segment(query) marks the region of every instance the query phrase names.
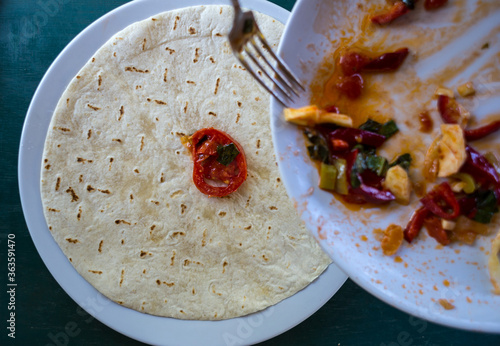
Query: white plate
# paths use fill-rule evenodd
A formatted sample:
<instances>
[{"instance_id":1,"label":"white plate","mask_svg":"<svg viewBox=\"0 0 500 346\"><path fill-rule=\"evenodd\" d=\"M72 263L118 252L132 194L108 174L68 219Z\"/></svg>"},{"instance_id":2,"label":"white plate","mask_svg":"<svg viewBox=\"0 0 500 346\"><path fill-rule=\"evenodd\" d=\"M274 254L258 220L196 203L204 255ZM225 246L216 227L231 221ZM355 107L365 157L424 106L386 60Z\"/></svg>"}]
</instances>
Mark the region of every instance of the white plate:
<instances>
[{"instance_id":1,"label":"white plate","mask_svg":"<svg viewBox=\"0 0 500 346\"><path fill-rule=\"evenodd\" d=\"M90 314L105 324L123 334L146 343L178 345L235 345L256 343L273 337L293 327L304 320L326 303L348 278L333 264L313 283L295 295L261 312L244 317L221 321L186 321L143 314L116 304L101 295L74 270L52 237L46 225L40 195L40 169L45 138L52 114L58 100L72 78L95 52L114 34L134 22L142 20L161 12L188 6L216 4L230 4L230 1L218 0L143 0L128 3L103 16L88 27L74 39L60 54L47 71L35 93L28 111L22 134L19 157L19 187L24 214L32 238L39 253L50 272L65 291ZM242 6L267 14L284 23L289 15L288 11L269 2L260 0L242 0Z\"/></svg>"},{"instance_id":2,"label":"white plate","mask_svg":"<svg viewBox=\"0 0 500 346\"><path fill-rule=\"evenodd\" d=\"M487 268L487 251L491 248L490 237L477 240L474 246L453 245L437 250L435 240L422 233L411 247L405 244L398 253L403 262L395 263L394 258L383 255L372 232L376 228L385 229L391 222L405 226L410 214L418 204L416 196L411 207L391 207L391 212L384 216L369 211L350 212L340 203L332 200L331 194L318 189L318 174L308 158L303 136L297 127L283 121L281 104L271 101L273 137L281 173L289 195L293 198L310 230L339 267L343 269L354 281L375 296L393 306L413 315L444 325L470 330L500 333L500 296L493 295ZM470 101L462 100L477 118L499 115L500 103L500 83L489 78L496 69L498 77L498 63L492 63L490 67L482 68L485 62L494 60L499 53L500 29L500 5L493 11L488 12L470 28L453 41L442 41L425 36L421 28L449 27L451 31L460 31L460 21L470 16L461 14L474 12L476 1L449 2L446 7L435 12L425 12L421 9L388 27L379 29L375 36L398 30L400 35L417 35L417 39L409 42L410 51L424 41L424 48L440 47L428 58L423 51L411 56L405 64L416 64L407 68L416 70L416 76L426 80L438 75L445 67L452 66L463 58L470 59L463 70L445 82L452 88L471 78L478 89L478 95ZM311 83L319 66L336 48L335 40L356 30L356 25L350 26L347 22L359 19L343 14L339 8L350 6L354 8L359 3L327 0L298 0L293 10L278 51L303 81ZM417 100L421 97L426 107L436 109L432 94L437 85L433 85L410 96ZM405 86L400 86L384 94L396 108L406 88L412 87L411 77ZM398 109L396 114L418 115L418 108L409 105ZM486 147L500 153L498 139L493 146L478 142L478 148L484 152ZM438 303L439 299L446 299L455 305L454 309L446 310ZM310 90L295 106L304 106L310 102ZM409 128L395 116L403 134L411 133ZM394 49L400 41L386 37L385 46L390 45ZM435 128L437 133L441 122L435 112ZM485 42L489 42L489 49L480 49ZM404 72L398 71L396 77L405 78ZM334 26L346 28L345 33ZM365 9L374 5L365 3Z\"/></svg>"}]
</instances>

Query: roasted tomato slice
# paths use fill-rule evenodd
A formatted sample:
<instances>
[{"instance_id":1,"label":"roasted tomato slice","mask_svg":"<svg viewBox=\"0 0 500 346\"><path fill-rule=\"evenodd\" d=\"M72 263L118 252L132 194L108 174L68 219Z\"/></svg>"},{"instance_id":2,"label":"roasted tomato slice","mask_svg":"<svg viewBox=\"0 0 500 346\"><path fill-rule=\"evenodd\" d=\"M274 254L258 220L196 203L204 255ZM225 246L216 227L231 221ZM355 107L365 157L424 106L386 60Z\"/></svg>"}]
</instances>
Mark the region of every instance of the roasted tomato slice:
<instances>
[{"instance_id":1,"label":"roasted tomato slice","mask_svg":"<svg viewBox=\"0 0 500 346\"><path fill-rule=\"evenodd\" d=\"M228 135L222 131L212 128L205 128L194 133L189 139L189 146L191 151L194 164L193 169L193 180L195 185L199 191L211 197L221 197L226 196L237 190L247 178L247 167L245 155L242 146Z\"/></svg>"}]
</instances>

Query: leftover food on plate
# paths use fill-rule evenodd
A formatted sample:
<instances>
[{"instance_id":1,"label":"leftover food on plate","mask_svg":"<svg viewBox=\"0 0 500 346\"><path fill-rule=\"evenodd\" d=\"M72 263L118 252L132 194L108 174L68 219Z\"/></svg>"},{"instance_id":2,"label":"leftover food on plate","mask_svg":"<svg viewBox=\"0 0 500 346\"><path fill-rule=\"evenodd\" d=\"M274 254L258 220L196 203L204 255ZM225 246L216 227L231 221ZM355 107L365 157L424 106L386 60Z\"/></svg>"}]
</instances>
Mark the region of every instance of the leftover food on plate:
<instances>
[{"instance_id":1,"label":"leftover food on plate","mask_svg":"<svg viewBox=\"0 0 500 346\"><path fill-rule=\"evenodd\" d=\"M318 169L320 189L334 193L336 200L348 205L356 204L371 208L382 208L394 202L409 211L407 224L392 224L384 230L377 229L383 254L390 256L407 249L400 249L401 245L414 242L423 228L441 247L456 242L472 245L477 236L491 236L500 201L500 166L496 150L475 149L475 142L493 140L492 134L500 130L500 120L476 121L463 103L477 94L472 80L455 84L458 95L441 84L430 85L435 88L433 108L411 111L404 109L403 114L388 111L396 101L393 94L402 94L408 89L412 90L408 97L417 100L428 93L428 88L412 66L418 62L420 43L417 38L391 41L381 30L391 31L393 27L379 28L379 24L388 24L418 6L417 1L392 1L387 10L370 17L371 26L361 21L362 33L356 36L349 36L347 28L334 43L336 49L317 70L320 82L312 80L310 105L299 108L285 108L283 119L299 126L304 134L308 154ZM494 240L489 265L494 292L498 294L498 240ZM424 1L425 10L436 9L445 5L448 1ZM423 158L418 156L415 148L425 142L430 143ZM433 28L423 27L418 35L424 35ZM370 42L370 36L376 36L379 41ZM399 23L398 30L404 30L404 23ZM438 113L439 120L429 114ZM383 155L391 148L389 157ZM400 80L402 86L393 87ZM393 86L389 92L385 85ZM415 118L408 118L411 112Z\"/></svg>"},{"instance_id":2,"label":"leftover food on plate","mask_svg":"<svg viewBox=\"0 0 500 346\"><path fill-rule=\"evenodd\" d=\"M275 160L268 117L268 95L236 61L227 41L233 18L232 6L194 6L162 13L131 25L115 35L97 51L73 79L60 99L51 121L45 143L41 176L41 194L47 225L53 237L79 274L105 296L126 307L149 314L195 320L221 320L249 314L273 305L303 289L326 269L331 261L303 225L286 193ZM284 26L266 15L256 14L259 26L270 43L276 48ZM192 152L188 153L181 140L191 134ZM222 190L206 183L207 178L223 185ZM194 171L201 165L203 172Z\"/></svg>"}]
</instances>

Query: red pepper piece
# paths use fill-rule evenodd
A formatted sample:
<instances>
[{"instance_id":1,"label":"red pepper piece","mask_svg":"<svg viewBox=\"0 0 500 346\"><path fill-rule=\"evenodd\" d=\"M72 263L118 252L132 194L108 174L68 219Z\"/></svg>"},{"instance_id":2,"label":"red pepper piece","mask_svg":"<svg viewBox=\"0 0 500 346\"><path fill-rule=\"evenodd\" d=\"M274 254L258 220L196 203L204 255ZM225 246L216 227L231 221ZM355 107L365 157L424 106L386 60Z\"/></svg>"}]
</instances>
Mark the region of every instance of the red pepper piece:
<instances>
[{"instance_id":1,"label":"red pepper piece","mask_svg":"<svg viewBox=\"0 0 500 346\"><path fill-rule=\"evenodd\" d=\"M458 200L459 205L460 207L461 215L463 215L471 219L475 217L477 210L477 199L474 197L467 197L467 196Z\"/></svg>"},{"instance_id":2,"label":"red pepper piece","mask_svg":"<svg viewBox=\"0 0 500 346\"><path fill-rule=\"evenodd\" d=\"M500 130L500 120L498 120L490 123L484 126L475 129L467 130L464 131L464 136L467 141L474 141L485 137L499 130Z\"/></svg>"},{"instance_id":3,"label":"red pepper piece","mask_svg":"<svg viewBox=\"0 0 500 346\"><path fill-rule=\"evenodd\" d=\"M466 147L467 158L464 164L460 170L462 172L471 174L474 179L482 185L487 186L491 184L498 188L500 184L500 180L498 174L493 166L486 158L470 146L468 144Z\"/></svg>"},{"instance_id":4,"label":"red pepper piece","mask_svg":"<svg viewBox=\"0 0 500 346\"><path fill-rule=\"evenodd\" d=\"M330 105L325 108L325 111L329 113L335 113L340 114L340 111L338 107L334 105Z\"/></svg>"},{"instance_id":5,"label":"red pepper piece","mask_svg":"<svg viewBox=\"0 0 500 346\"><path fill-rule=\"evenodd\" d=\"M439 185L438 185L425 196L420 200L424 207L437 216L441 218L449 220L457 218L460 214L460 207L458 202L450 186L447 182L445 182ZM450 208L451 212L446 211Z\"/></svg>"},{"instance_id":6,"label":"red pepper piece","mask_svg":"<svg viewBox=\"0 0 500 346\"><path fill-rule=\"evenodd\" d=\"M338 82L334 85L340 92L344 94L350 99L357 99L361 94L363 87L363 78L358 74L347 76L343 76L339 77Z\"/></svg>"},{"instance_id":7,"label":"red pepper piece","mask_svg":"<svg viewBox=\"0 0 500 346\"><path fill-rule=\"evenodd\" d=\"M404 237L407 242L412 243L413 239L417 237L424 223L425 219L429 213L429 212L425 207L421 207L413 213L404 231Z\"/></svg>"},{"instance_id":8,"label":"red pepper piece","mask_svg":"<svg viewBox=\"0 0 500 346\"><path fill-rule=\"evenodd\" d=\"M375 204L382 204L390 202L395 200L395 196L389 191L382 190L366 185L362 183L358 188L355 188L350 191L350 194L361 195L367 202Z\"/></svg>"},{"instance_id":9,"label":"red pepper piece","mask_svg":"<svg viewBox=\"0 0 500 346\"><path fill-rule=\"evenodd\" d=\"M339 139L332 139L331 142L331 147L333 150L334 151L346 151L349 149L349 145L346 141Z\"/></svg>"},{"instance_id":10,"label":"red pepper piece","mask_svg":"<svg viewBox=\"0 0 500 346\"><path fill-rule=\"evenodd\" d=\"M329 133L328 137L330 140L335 139L340 139L348 143L352 146L360 143L363 144L375 147L380 147L385 141L387 138L379 134L363 130L352 128L339 128Z\"/></svg>"},{"instance_id":11,"label":"red pepper piece","mask_svg":"<svg viewBox=\"0 0 500 346\"><path fill-rule=\"evenodd\" d=\"M383 54L378 57L373 59L367 64L363 68L364 71L374 71L385 72L394 71L398 69L403 63L407 56L408 56L409 52L408 48L401 48L395 51Z\"/></svg>"},{"instance_id":12,"label":"red pepper piece","mask_svg":"<svg viewBox=\"0 0 500 346\"><path fill-rule=\"evenodd\" d=\"M432 10L437 9L443 6L447 3L447 0L425 0L424 4L424 8L427 10Z\"/></svg>"},{"instance_id":13,"label":"red pepper piece","mask_svg":"<svg viewBox=\"0 0 500 346\"><path fill-rule=\"evenodd\" d=\"M350 187L352 168L356 160L359 150L357 149L354 150L345 155L344 159L346 160L346 172L347 180Z\"/></svg>"},{"instance_id":14,"label":"red pepper piece","mask_svg":"<svg viewBox=\"0 0 500 346\"><path fill-rule=\"evenodd\" d=\"M386 178L382 176L378 176L377 173L376 173L369 169L365 170L360 174L361 178L360 180L366 185L369 186L382 190L383 188L382 182Z\"/></svg>"},{"instance_id":15,"label":"red pepper piece","mask_svg":"<svg viewBox=\"0 0 500 346\"><path fill-rule=\"evenodd\" d=\"M444 95L440 95L437 102L438 110L444 122L448 124L456 124L460 121L461 117L459 106L455 99L449 97Z\"/></svg>"},{"instance_id":16,"label":"red pepper piece","mask_svg":"<svg viewBox=\"0 0 500 346\"><path fill-rule=\"evenodd\" d=\"M450 242L450 240L447 233L443 228L442 226L441 219L433 215L429 215L429 216L425 218L424 223L429 235L435 239L442 245L447 246Z\"/></svg>"},{"instance_id":17,"label":"red pepper piece","mask_svg":"<svg viewBox=\"0 0 500 346\"><path fill-rule=\"evenodd\" d=\"M402 16L410 11L410 10L402 1L398 1L392 5L388 10L380 14L374 16L370 19L372 23L380 25L385 25L390 23L396 19Z\"/></svg>"},{"instance_id":18,"label":"red pepper piece","mask_svg":"<svg viewBox=\"0 0 500 346\"><path fill-rule=\"evenodd\" d=\"M350 186L350 180L352 169L359 151L360 150L356 149L343 156L346 161L346 174L348 178L349 189L349 193L348 194L343 196L343 198L347 203L354 204L363 204L367 203L363 196L353 193L353 189Z\"/></svg>"},{"instance_id":19,"label":"red pepper piece","mask_svg":"<svg viewBox=\"0 0 500 346\"><path fill-rule=\"evenodd\" d=\"M356 204L360 205L365 204L367 203L364 197L360 195L354 194L353 195L352 191L349 191L349 194L341 196L346 203L352 204Z\"/></svg>"},{"instance_id":20,"label":"red pepper piece","mask_svg":"<svg viewBox=\"0 0 500 346\"><path fill-rule=\"evenodd\" d=\"M346 53L340 57L339 61L339 65L342 72L345 76L350 76L361 72L364 66L369 63L371 59L367 56L361 53L356 52L352 51Z\"/></svg>"}]
</instances>

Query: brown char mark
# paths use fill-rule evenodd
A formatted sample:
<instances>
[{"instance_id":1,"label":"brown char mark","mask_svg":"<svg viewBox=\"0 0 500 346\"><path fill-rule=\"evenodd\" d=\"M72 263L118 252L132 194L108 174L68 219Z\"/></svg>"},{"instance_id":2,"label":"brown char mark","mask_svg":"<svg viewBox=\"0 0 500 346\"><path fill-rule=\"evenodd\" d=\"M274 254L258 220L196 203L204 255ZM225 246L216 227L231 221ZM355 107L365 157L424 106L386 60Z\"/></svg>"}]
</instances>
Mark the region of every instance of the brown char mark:
<instances>
[{"instance_id":1,"label":"brown char mark","mask_svg":"<svg viewBox=\"0 0 500 346\"><path fill-rule=\"evenodd\" d=\"M200 48L196 48L195 51L195 56L193 60L193 63L197 63L199 60L199 54Z\"/></svg>"},{"instance_id":2,"label":"brown char mark","mask_svg":"<svg viewBox=\"0 0 500 346\"><path fill-rule=\"evenodd\" d=\"M119 112L119 116L118 121L122 121L121 120L124 114L124 107L123 104L120 108Z\"/></svg>"},{"instance_id":3,"label":"brown char mark","mask_svg":"<svg viewBox=\"0 0 500 346\"><path fill-rule=\"evenodd\" d=\"M75 202L79 200L79 197L73 189L72 187L69 187L65 192L71 195L71 202Z\"/></svg>"},{"instance_id":4,"label":"brown char mark","mask_svg":"<svg viewBox=\"0 0 500 346\"><path fill-rule=\"evenodd\" d=\"M61 177L57 177L55 187L55 191L58 191L60 187L61 181Z\"/></svg>"},{"instance_id":5,"label":"brown char mark","mask_svg":"<svg viewBox=\"0 0 500 346\"><path fill-rule=\"evenodd\" d=\"M178 16L176 16L175 19L174 23L173 30L176 30L178 21L179 21L180 17Z\"/></svg>"},{"instance_id":6,"label":"brown char mark","mask_svg":"<svg viewBox=\"0 0 500 346\"><path fill-rule=\"evenodd\" d=\"M127 66L126 68L125 66L125 71L132 72L144 73L148 73L151 72L147 69L143 70L137 68L133 66Z\"/></svg>"},{"instance_id":7,"label":"brown char mark","mask_svg":"<svg viewBox=\"0 0 500 346\"><path fill-rule=\"evenodd\" d=\"M95 111L100 110L101 108L96 106L90 105L92 104L87 104L88 107Z\"/></svg>"},{"instance_id":8,"label":"brown char mark","mask_svg":"<svg viewBox=\"0 0 500 346\"><path fill-rule=\"evenodd\" d=\"M215 95L217 94L220 83L220 78L217 78L215 87L214 94Z\"/></svg>"}]
</instances>

